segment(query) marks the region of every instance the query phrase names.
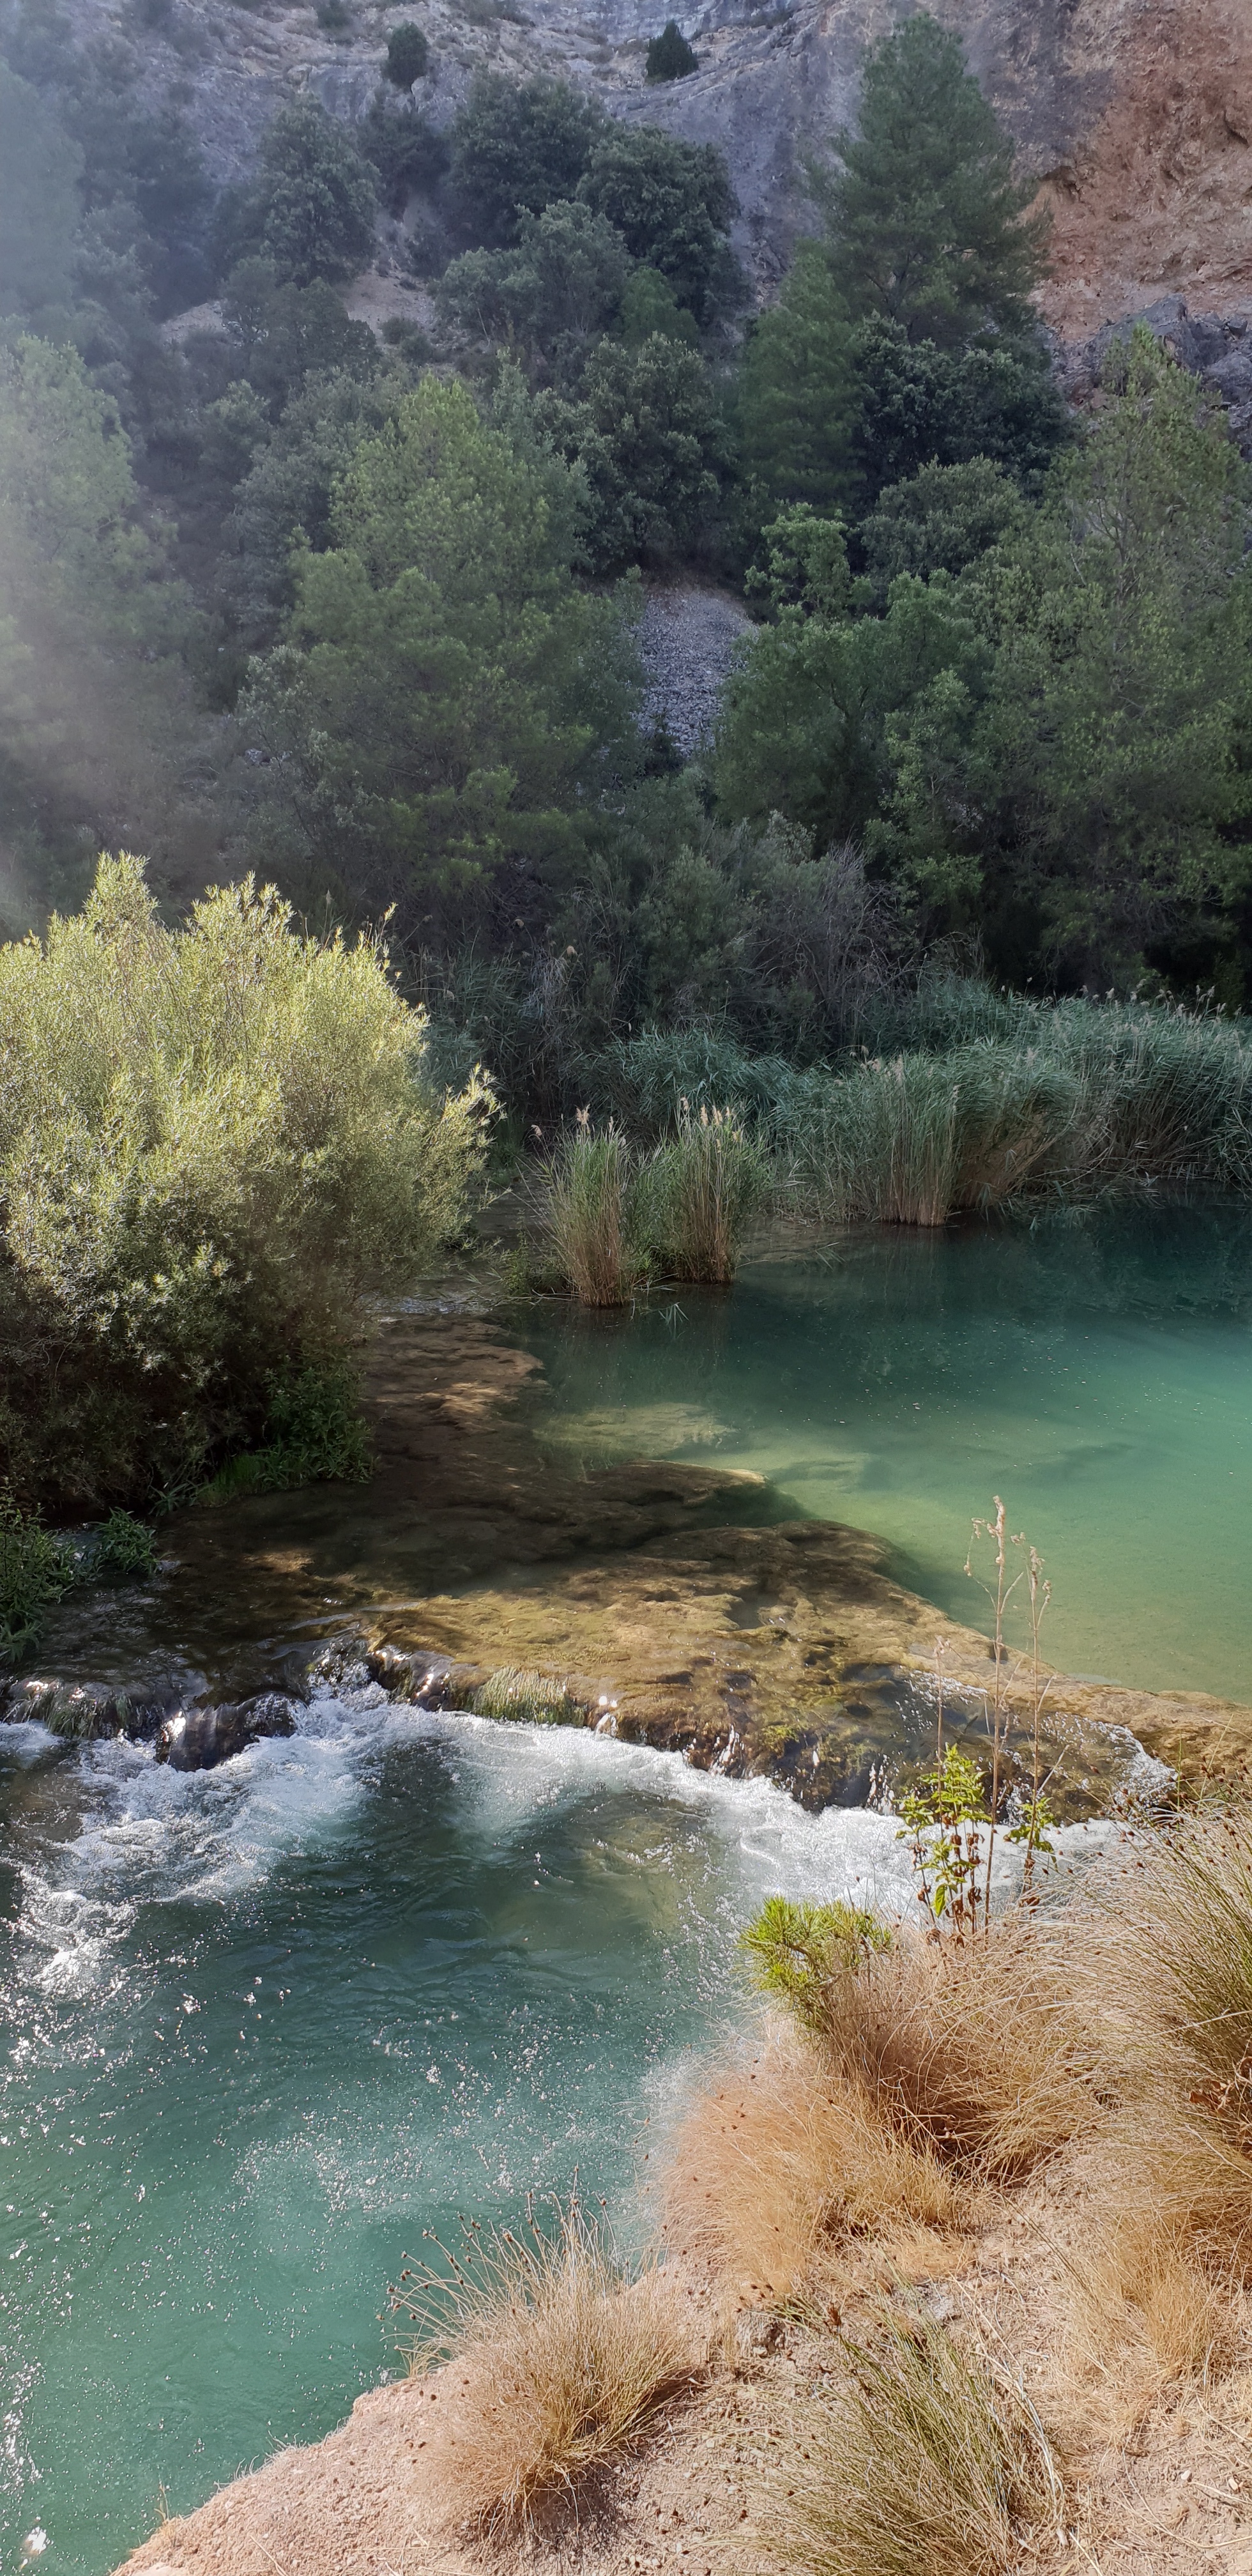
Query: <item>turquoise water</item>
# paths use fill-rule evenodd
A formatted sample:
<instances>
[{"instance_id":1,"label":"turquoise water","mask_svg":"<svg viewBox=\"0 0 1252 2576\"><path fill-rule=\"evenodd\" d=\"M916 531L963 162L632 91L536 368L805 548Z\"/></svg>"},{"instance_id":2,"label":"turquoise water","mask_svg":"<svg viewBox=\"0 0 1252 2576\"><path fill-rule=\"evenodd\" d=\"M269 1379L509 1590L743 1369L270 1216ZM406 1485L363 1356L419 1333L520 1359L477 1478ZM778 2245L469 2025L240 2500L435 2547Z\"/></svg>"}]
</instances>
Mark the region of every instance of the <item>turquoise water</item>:
<instances>
[{"instance_id":1,"label":"turquoise water","mask_svg":"<svg viewBox=\"0 0 1252 2576\"><path fill-rule=\"evenodd\" d=\"M1252 1227L1227 1211L1168 1210L1001 1230L973 1227L924 1236L895 1229L849 1237L815 1254L749 1263L731 1295L683 1289L630 1316L539 1309L536 1336L552 1391L545 1434L588 1460L639 1451L752 1469L774 1482L771 1510L848 1521L892 1541L900 1576L953 1617L986 1626L987 1603L963 1572L972 1521L1003 1495L1011 1522L1041 1550L1054 1588L1044 1650L1062 1668L1152 1688L1193 1687L1252 1702Z\"/></svg>"},{"instance_id":2,"label":"turquoise water","mask_svg":"<svg viewBox=\"0 0 1252 2576\"><path fill-rule=\"evenodd\" d=\"M58 1747L37 1728L0 1728L0 1952L7 2051L0 2065L0 2570L104 2576L167 2507L177 2513L284 2441L315 2438L398 2361L384 2293L426 2227L454 2233L458 2212L507 2219L532 2191L604 2193L626 2238L639 2223L636 2183L651 2131L733 2003L735 1932L767 1891L902 1896L892 1819L842 1810L808 1818L767 1783L715 1783L670 1757L594 1738L393 1709L371 1690L314 1703L291 1740L266 1743L207 1776L171 1774L143 1746ZM618 1318L532 1308L521 1326L546 1359L543 1435L574 1458L664 1453L749 1467L774 1480L762 1511L836 1516L884 1533L902 1573L946 1612L975 1620L986 1605L961 1574L971 1519L999 1492L1045 1556L1056 1587L1048 1649L1067 1668L1252 1697L1252 1267L1252 1227L1195 1211L1020 1231L864 1236L750 1266L730 1296L688 1292Z\"/></svg>"},{"instance_id":3,"label":"turquoise water","mask_svg":"<svg viewBox=\"0 0 1252 2576\"><path fill-rule=\"evenodd\" d=\"M36 1728L0 1728L6 2054L0 2073L0 2372L4 2393L0 2567L103 2576L155 2525L161 2490L175 2513L285 2441L317 2438L398 2360L384 2290L429 2226L456 2237L457 2213L516 2218L528 2191L606 2193L628 2239L647 2131L731 1999L734 1932L771 1887L898 1886L892 1825L880 1817L806 1818L772 1787L711 1783L669 1757L585 1736L393 1710L368 1692L308 1709L293 1740L261 1745L212 1775L172 1775L143 1746L103 1745L68 1753Z\"/></svg>"}]
</instances>

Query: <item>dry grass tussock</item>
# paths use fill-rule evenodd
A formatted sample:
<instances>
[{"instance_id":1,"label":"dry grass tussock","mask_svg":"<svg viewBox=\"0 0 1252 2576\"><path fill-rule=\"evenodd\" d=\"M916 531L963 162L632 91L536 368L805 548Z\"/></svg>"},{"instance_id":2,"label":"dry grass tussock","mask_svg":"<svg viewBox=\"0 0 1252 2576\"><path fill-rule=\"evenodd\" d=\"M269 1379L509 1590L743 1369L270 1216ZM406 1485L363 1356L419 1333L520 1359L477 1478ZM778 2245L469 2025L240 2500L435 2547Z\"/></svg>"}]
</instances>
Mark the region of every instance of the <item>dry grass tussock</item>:
<instances>
[{"instance_id":1,"label":"dry grass tussock","mask_svg":"<svg viewBox=\"0 0 1252 2576\"><path fill-rule=\"evenodd\" d=\"M706 2262L752 2304L781 2303L806 2281L825 2252L845 2238L901 2227L957 2230L968 2222L970 2199L924 2142L902 2137L882 2120L859 2086L834 2073L821 2047L780 2022L768 2025L761 2047L749 2063L713 2074L697 2095L674 2138L663 2198L665 2234L671 2245Z\"/></svg>"},{"instance_id":2,"label":"dry grass tussock","mask_svg":"<svg viewBox=\"0 0 1252 2576\"><path fill-rule=\"evenodd\" d=\"M812 2403L794 2422L788 2455L767 2492L753 2539L751 2565L801 2569L808 2576L976 2576L996 2576L1019 2564L1022 2527L1050 2543L1062 2515L1062 2485L1038 2417L1017 2386L975 2349L947 2335L923 2313L902 2315L883 2307L872 2344L846 2346L847 2379L835 2400Z\"/></svg>"},{"instance_id":3,"label":"dry grass tussock","mask_svg":"<svg viewBox=\"0 0 1252 2576\"><path fill-rule=\"evenodd\" d=\"M592 2474L631 2448L667 2402L696 2384L705 2356L690 2304L667 2273L654 2265L629 2282L615 2263L600 2230L573 2205L556 2211L551 2235L532 2220L527 2235L471 2233L446 2272L408 2276L392 2298L420 2327L410 2366L417 2376L443 2355L448 2361L431 2393L428 2441L432 2479L447 2521L480 2539L509 2539L538 2526Z\"/></svg>"},{"instance_id":4,"label":"dry grass tussock","mask_svg":"<svg viewBox=\"0 0 1252 2576\"><path fill-rule=\"evenodd\" d=\"M1103 2432L1121 2436L1139 2423L1173 2382L1196 2377L1207 2380L1229 2368L1239 2354L1243 2328L1241 2305L1205 2268L1194 2244L1145 2193L1126 2202L1124 2172L1104 2172L1110 2196L1100 2193L1095 2210L1064 2265L1064 2314L1056 2394L1065 2414L1094 2420Z\"/></svg>"},{"instance_id":5,"label":"dry grass tussock","mask_svg":"<svg viewBox=\"0 0 1252 2576\"><path fill-rule=\"evenodd\" d=\"M1075 1996L1068 1961L1069 1936L1059 1924L1011 1917L974 1942L924 1944L900 1938L884 1952L869 1954L852 1972L832 1977L823 1991L820 2030L831 2061L889 2128L984 2180L1000 2182L1025 2173L1093 2124L1100 2050L1089 2020Z\"/></svg>"}]
</instances>

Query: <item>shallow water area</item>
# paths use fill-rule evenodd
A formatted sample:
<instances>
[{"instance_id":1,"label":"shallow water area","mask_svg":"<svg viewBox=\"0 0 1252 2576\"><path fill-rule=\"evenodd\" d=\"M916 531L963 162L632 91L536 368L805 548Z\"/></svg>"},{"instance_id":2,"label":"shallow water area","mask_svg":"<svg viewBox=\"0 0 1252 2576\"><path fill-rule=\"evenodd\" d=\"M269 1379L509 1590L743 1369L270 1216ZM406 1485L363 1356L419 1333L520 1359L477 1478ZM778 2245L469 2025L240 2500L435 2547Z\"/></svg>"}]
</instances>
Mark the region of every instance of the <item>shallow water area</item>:
<instances>
[{"instance_id":1,"label":"shallow water area","mask_svg":"<svg viewBox=\"0 0 1252 2576\"><path fill-rule=\"evenodd\" d=\"M155 2525L284 2442L318 2437L398 2360L384 2290L428 2227L455 2237L458 2212L516 2218L528 2192L604 2191L628 2241L652 2122L732 2000L735 1932L767 1891L852 1885L889 1903L903 1890L892 1821L873 1815L806 1817L772 1785L715 1783L671 1757L593 1736L396 1709L371 1691L307 1708L294 1738L264 1743L212 1774L176 1775L122 1742L65 1751L35 1727L0 1729L0 1804L12 1881L4 1944L8 2048L0 2083L0 2369L6 2387L0 2565L39 2567L101 2576Z\"/></svg>"},{"instance_id":2,"label":"shallow water area","mask_svg":"<svg viewBox=\"0 0 1252 2576\"><path fill-rule=\"evenodd\" d=\"M771 1512L844 1521L887 1538L898 1578L957 1620L988 1629L986 1596L963 1572L973 1517L990 1513L996 1492L1044 1558L1053 1587L1043 1652L1061 1670L1156 1690L1183 1688L1252 1701L1252 1224L1239 1209L1168 1207L935 1232L880 1228L747 1262L731 1294L680 1288L627 1315L537 1308L526 1337L542 1355L551 1392L542 1437L589 1465L640 1452L754 1471L771 1481Z\"/></svg>"}]
</instances>

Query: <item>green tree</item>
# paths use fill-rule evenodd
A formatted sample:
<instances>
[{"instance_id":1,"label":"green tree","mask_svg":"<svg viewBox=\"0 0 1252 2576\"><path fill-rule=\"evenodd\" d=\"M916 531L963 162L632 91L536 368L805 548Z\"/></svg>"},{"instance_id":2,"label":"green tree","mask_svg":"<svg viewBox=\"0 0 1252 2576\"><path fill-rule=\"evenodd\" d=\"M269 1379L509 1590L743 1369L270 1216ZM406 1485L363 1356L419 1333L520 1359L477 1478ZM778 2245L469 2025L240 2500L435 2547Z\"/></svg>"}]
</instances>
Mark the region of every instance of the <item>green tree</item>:
<instances>
[{"instance_id":1,"label":"green tree","mask_svg":"<svg viewBox=\"0 0 1252 2576\"><path fill-rule=\"evenodd\" d=\"M473 251L450 263L437 290L441 309L448 319L488 336L511 329L532 349L552 351L561 343L579 343L614 324L631 267L626 247L615 228L579 200L556 200L540 214L522 217L515 248L499 252Z\"/></svg>"},{"instance_id":2,"label":"green tree","mask_svg":"<svg viewBox=\"0 0 1252 2576\"><path fill-rule=\"evenodd\" d=\"M137 859L103 860L83 914L53 921L46 939L0 947L0 1420L6 1464L23 1501L66 1505L148 1492L199 1471L273 1412L274 1375L340 1361L363 1289L405 1276L461 1218L466 1184L480 1157L479 1096L446 1103L422 1083L423 1020L400 999L379 946L299 936L278 896L247 883L211 893L181 930L163 927Z\"/></svg>"},{"instance_id":3,"label":"green tree","mask_svg":"<svg viewBox=\"0 0 1252 2576\"><path fill-rule=\"evenodd\" d=\"M374 174L348 131L313 99L305 96L280 111L262 139L259 177L244 206L237 252L254 247L271 260L280 280L307 288L315 280L341 280L361 268L373 246L376 197Z\"/></svg>"},{"instance_id":4,"label":"green tree","mask_svg":"<svg viewBox=\"0 0 1252 2576\"><path fill-rule=\"evenodd\" d=\"M920 10L871 51L864 65L858 131L836 137L834 170L821 180L834 279L850 317L880 316L900 324L910 338L952 347L988 327L1018 335L1030 325L1028 296L1041 275L1044 235L1040 222L1025 220L1034 185L1015 178L1012 144L966 66L961 43Z\"/></svg>"},{"instance_id":5,"label":"green tree","mask_svg":"<svg viewBox=\"0 0 1252 2576\"><path fill-rule=\"evenodd\" d=\"M698 57L672 17L658 36L649 41L645 59L645 76L649 83L669 82L689 76L698 69Z\"/></svg>"},{"instance_id":6,"label":"green tree","mask_svg":"<svg viewBox=\"0 0 1252 2576\"><path fill-rule=\"evenodd\" d=\"M303 286L281 276L273 259L256 256L240 261L222 287L223 322L238 357L239 371L277 417L311 374L339 370L366 377L378 366L378 347L369 325L351 320L334 289L320 277Z\"/></svg>"},{"instance_id":7,"label":"green tree","mask_svg":"<svg viewBox=\"0 0 1252 2576\"><path fill-rule=\"evenodd\" d=\"M233 506L224 526L219 578L244 644L253 652L274 642L282 614L292 606L295 594L295 566L306 547L320 553L329 545L333 493L363 439L377 435L404 399L404 379L374 375L370 380L341 371L312 378L285 406L280 423L258 449L250 469L238 483Z\"/></svg>"},{"instance_id":8,"label":"green tree","mask_svg":"<svg viewBox=\"0 0 1252 2576\"><path fill-rule=\"evenodd\" d=\"M692 313L680 304L669 281L653 268L642 266L632 269L622 295L615 335L634 348L656 335L674 338L693 348L699 344L699 330Z\"/></svg>"},{"instance_id":9,"label":"green tree","mask_svg":"<svg viewBox=\"0 0 1252 2576\"><path fill-rule=\"evenodd\" d=\"M597 570L612 570L638 561L671 562L696 550L720 499L724 444L711 375L699 352L658 334L632 350L613 340L602 340L588 361L576 403L541 394L535 417L559 450L584 473L592 500L586 542Z\"/></svg>"},{"instance_id":10,"label":"green tree","mask_svg":"<svg viewBox=\"0 0 1252 2576\"><path fill-rule=\"evenodd\" d=\"M883 487L912 477L926 464L959 465L981 456L1002 465L1026 491L1038 492L1052 459L1072 434L1072 425L1045 346L1038 337L968 343L957 349L941 348L932 340L910 341L900 323L875 318L857 327L848 346L856 391L856 409L850 444L850 461L862 509L872 504Z\"/></svg>"},{"instance_id":11,"label":"green tree","mask_svg":"<svg viewBox=\"0 0 1252 2576\"><path fill-rule=\"evenodd\" d=\"M740 275L727 239L737 206L723 154L714 145L684 143L656 127L615 125L596 143L578 193L617 228L634 260L659 271L703 326L737 290Z\"/></svg>"},{"instance_id":12,"label":"green tree","mask_svg":"<svg viewBox=\"0 0 1252 2576\"><path fill-rule=\"evenodd\" d=\"M384 65L386 79L400 90L409 91L417 80L425 76L429 62L429 45L425 32L413 22L407 20L391 30L388 37Z\"/></svg>"},{"instance_id":13,"label":"green tree","mask_svg":"<svg viewBox=\"0 0 1252 2576\"><path fill-rule=\"evenodd\" d=\"M881 491L873 513L862 522L858 536L876 601L884 605L893 579L903 571L927 578L937 570L960 574L1025 521L1025 505L1002 466L982 456L953 466L928 463L915 475Z\"/></svg>"},{"instance_id":14,"label":"green tree","mask_svg":"<svg viewBox=\"0 0 1252 2576\"><path fill-rule=\"evenodd\" d=\"M859 395L852 353L853 335L826 249L816 241L800 241L777 303L758 318L748 339L739 395L745 466L767 497L803 499L821 508L848 506L854 501L858 479L853 444L859 413Z\"/></svg>"},{"instance_id":15,"label":"green tree","mask_svg":"<svg viewBox=\"0 0 1252 2576\"><path fill-rule=\"evenodd\" d=\"M619 612L614 602L572 588L549 495L557 466L519 454L502 431L484 426L464 385L425 376L380 435L356 448L332 510L332 549L300 560L288 641L260 664L239 715L243 740L269 757L263 823L290 858L333 873L350 901L396 900L402 921L461 918L479 890L507 863L556 865L577 846L577 801L627 732L629 700Z\"/></svg>"},{"instance_id":16,"label":"green tree","mask_svg":"<svg viewBox=\"0 0 1252 2576\"><path fill-rule=\"evenodd\" d=\"M0 313L21 316L28 325L55 315L64 329L75 294L75 257L80 216L79 184L83 166L81 152L52 117L34 89L0 60Z\"/></svg>"},{"instance_id":17,"label":"green tree","mask_svg":"<svg viewBox=\"0 0 1252 2576\"><path fill-rule=\"evenodd\" d=\"M491 247L513 243L523 214L539 214L554 200L574 196L606 119L598 106L568 84L542 76L518 85L495 73L479 72L452 127L451 177L473 237Z\"/></svg>"}]
</instances>

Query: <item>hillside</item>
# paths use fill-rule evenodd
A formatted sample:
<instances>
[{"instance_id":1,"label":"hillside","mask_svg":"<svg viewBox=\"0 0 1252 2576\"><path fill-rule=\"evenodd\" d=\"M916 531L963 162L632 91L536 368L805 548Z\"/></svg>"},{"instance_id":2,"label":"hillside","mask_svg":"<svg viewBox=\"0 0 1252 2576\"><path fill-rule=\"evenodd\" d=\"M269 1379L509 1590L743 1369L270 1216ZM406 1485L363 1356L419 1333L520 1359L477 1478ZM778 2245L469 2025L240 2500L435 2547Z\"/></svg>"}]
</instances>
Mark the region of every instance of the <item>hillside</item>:
<instances>
[{"instance_id":1,"label":"hillside","mask_svg":"<svg viewBox=\"0 0 1252 2576\"><path fill-rule=\"evenodd\" d=\"M1039 181L1054 218L1053 279L1044 299L1048 319L1067 342L1088 339L1102 324L1180 294L1192 311L1243 319L1252 301L1252 18L1238 0L938 0L936 14L962 34L972 64ZM648 119L725 149L741 203L738 245L764 295L782 272L805 217L804 152L855 113L858 58L896 13L880 0L804 0L769 11L726 0L684 17L701 65L688 80L650 89L643 78L644 45L665 14L659 0L535 0L506 14L494 0L426 0L420 14L432 45L432 69L416 93L432 124L446 128L480 63L522 76L546 68L597 92L615 117ZM353 119L367 110L386 33L409 13L403 5L357 11L330 33L307 6L232 7L177 0L142 31L122 0L78 0L73 14L84 32L107 33L132 50L138 87L155 98L172 95L190 117L215 178L234 178L247 168L258 137L285 93L310 87L334 113Z\"/></svg>"}]
</instances>

